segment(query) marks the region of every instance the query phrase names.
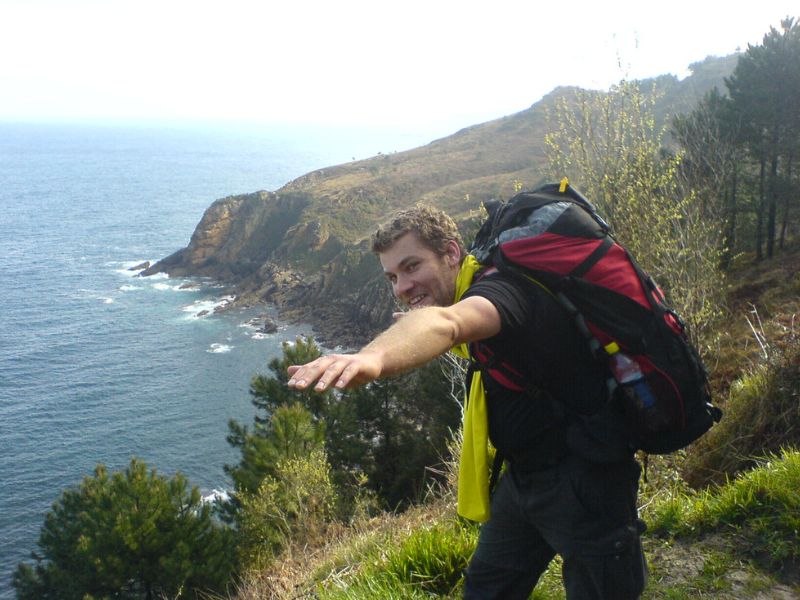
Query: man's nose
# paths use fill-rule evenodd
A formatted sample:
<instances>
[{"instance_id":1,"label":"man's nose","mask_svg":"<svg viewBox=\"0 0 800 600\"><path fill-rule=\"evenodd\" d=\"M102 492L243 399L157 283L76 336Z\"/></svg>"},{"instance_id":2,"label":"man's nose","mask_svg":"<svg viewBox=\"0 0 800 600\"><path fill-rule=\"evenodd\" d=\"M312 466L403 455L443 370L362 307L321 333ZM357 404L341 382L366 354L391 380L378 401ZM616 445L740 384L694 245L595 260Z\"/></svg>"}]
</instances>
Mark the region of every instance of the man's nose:
<instances>
[{"instance_id":1,"label":"man's nose","mask_svg":"<svg viewBox=\"0 0 800 600\"><path fill-rule=\"evenodd\" d=\"M400 275L398 275L394 287L394 293L396 297L400 298L409 291L410 291L413 286L411 279Z\"/></svg>"}]
</instances>

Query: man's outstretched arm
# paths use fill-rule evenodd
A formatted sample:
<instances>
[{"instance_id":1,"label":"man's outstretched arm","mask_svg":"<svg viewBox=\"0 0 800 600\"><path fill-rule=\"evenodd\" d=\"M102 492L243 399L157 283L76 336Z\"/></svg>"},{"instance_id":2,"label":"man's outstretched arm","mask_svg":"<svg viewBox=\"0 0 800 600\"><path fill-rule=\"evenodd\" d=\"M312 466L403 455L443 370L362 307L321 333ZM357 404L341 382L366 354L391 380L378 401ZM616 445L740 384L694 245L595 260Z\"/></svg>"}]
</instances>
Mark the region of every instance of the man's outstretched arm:
<instances>
[{"instance_id":1,"label":"man's outstretched arm","mask_svg":"<svg viewBox=\"0 0 800 600\"><path fill-rule=\"evenodd\" d=\"M291 388L304 389L313 386L315 390L321 392L331 387L342 388L362 385L378 378L389 376L423 365L458 344L484 339L500 332L500 317L494 305L483 297L471 297L449 307L428 307L409 312L357 353L325 355L307 364L290 366L288 370L290 377L288 384Z\"/></svg>"}]
</instances>

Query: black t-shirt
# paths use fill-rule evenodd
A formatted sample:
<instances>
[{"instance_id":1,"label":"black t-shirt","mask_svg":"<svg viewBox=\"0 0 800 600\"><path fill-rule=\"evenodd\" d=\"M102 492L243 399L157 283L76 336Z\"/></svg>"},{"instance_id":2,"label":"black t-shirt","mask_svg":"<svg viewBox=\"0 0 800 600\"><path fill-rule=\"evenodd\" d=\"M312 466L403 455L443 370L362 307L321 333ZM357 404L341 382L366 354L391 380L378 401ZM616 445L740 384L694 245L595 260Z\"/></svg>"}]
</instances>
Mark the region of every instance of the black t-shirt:
<instances>
[{"instance_id":1,"label":"black t-shirt","mask_svg":"<svg viewBox=\"0 0 800 600\"><path fill-rule=\"evenodd\" d=\"M606 397L606 369L592 358L587 342L580 334L571 318L552 296L537 285L520 281L509 275L496 272L482 278L471 286L462 298L480 296L489 300L497 308L501 321L501 332L495 336L482 341L501 361L507 362L527 376L530 392L515 392L503 386L484 374L489 420L489 435L494 446L506 457L522 460L543 458L565 447L566 420L571 412L590 414L603 404Z\"/></svg>"}]
</instances>

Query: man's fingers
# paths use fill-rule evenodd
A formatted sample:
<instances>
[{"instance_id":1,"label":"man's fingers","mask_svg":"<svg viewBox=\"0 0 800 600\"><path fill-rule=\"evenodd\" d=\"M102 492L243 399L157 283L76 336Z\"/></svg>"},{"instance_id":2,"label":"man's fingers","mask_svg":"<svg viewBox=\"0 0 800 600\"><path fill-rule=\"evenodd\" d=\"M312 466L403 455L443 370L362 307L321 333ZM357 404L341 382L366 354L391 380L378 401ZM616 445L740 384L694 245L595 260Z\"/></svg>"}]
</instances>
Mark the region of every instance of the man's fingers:
<instances>
[{"instance_id":1,"label":"man's fingers","mask_svg":"<svg viewBox=\"0 0 800 600\"><path fill-rule=\"evenodd\" d=\"M317 391L323 391L333 385L340 387L347 384L339 385L339 377L346 367L347 361L335 356L325 356L305 365L292 365L287 368L290 378L287 386L298 389L305 389L315 383L314 389Z\"/></svg>"},{"instance_id":2,"label":"man's fingers","mask_svg":"<svg viewBox=\"0 0 800 600\"><path fill-rule=\"evenodd\" d=\"M340 389L344 389L351 382L354 377L359 371L352 364L345 367L341 372L337 380L334 385Z\"/></svg>"},{"instance_id":3,"label":"man's fingers","mask_svg":"<svg viewBox=\"0 0 800 600\"><path fill-rule=\"evenodd\" d=\"M304 389L318 379L319 375L323 372L331 358L323 357L304 365L293 365L288 367L287 371L290 376L288 383L289 387L300 389Z\"/></svg>"},{"instance_id":4,"label":"man's fingers","mask_svg":"<svg viewBox=\"0 0 800 600\"><path fill-rule=\"evenodd\" d=\"M334 362L329 366L318 380L315 390L322 391L332 386L339 388L344 388L352 377L349 373L353 370L349 360L339 359Z\"/></svg>"},{"instance_id":5,"label":"man's fingers","mask_svg":"<svg viewBox=\"0 0 800 600\"><path fill-rule=\"evenodd\" d=\"M293 365L286 368L289 375L288 387L301 390L313 386L314 391L322 392L333 387L343 389L352 385L360 385L373 380L380 375L380 365L371 359L367 360L360 354L353 355L330 355L322 357L304 365Z\"/></svg>"}]
</instances>

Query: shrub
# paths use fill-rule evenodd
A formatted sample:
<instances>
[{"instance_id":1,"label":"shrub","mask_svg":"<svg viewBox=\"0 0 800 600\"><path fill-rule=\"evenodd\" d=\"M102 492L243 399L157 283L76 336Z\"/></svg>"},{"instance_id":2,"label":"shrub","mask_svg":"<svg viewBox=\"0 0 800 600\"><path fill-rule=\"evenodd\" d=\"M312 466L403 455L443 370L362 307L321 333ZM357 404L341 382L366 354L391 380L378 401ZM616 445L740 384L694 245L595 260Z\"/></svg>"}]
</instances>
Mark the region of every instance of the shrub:
<instances>
[{"instance_id":1,"label":"shrub","mask_svg":"<svg viewBox=\"0 0 800 600\"><path fill-rule=\"evenodd\" d=\"M241 493L237 536L241 559L246 566L252 568L262 567L271 561L275 554L292 543L297 546L318 544L333 516L336 502L336 493L330 477L330 468L324 451L316 450L308 455L283 459L278 462L275 476L266 476L256 493Z\"/></svg>"},{"instance_id":2,"label":"shrub","mask_svg":"<svg viewBox=\"0 0 800 600\"><path fill-rule=\"evenodd\" d=\"M782 346L769 347L765 343L765 359L731 386L729 397L724 406L724 418L711 431L698 441L686 461L684 476L691 485L697 486L710 482L720 483L757 463L756 457L778 453L785 447L800 447L800 428L796 427L800 420L800 335L787 336Z\"/></svg>"}]
</instances>

